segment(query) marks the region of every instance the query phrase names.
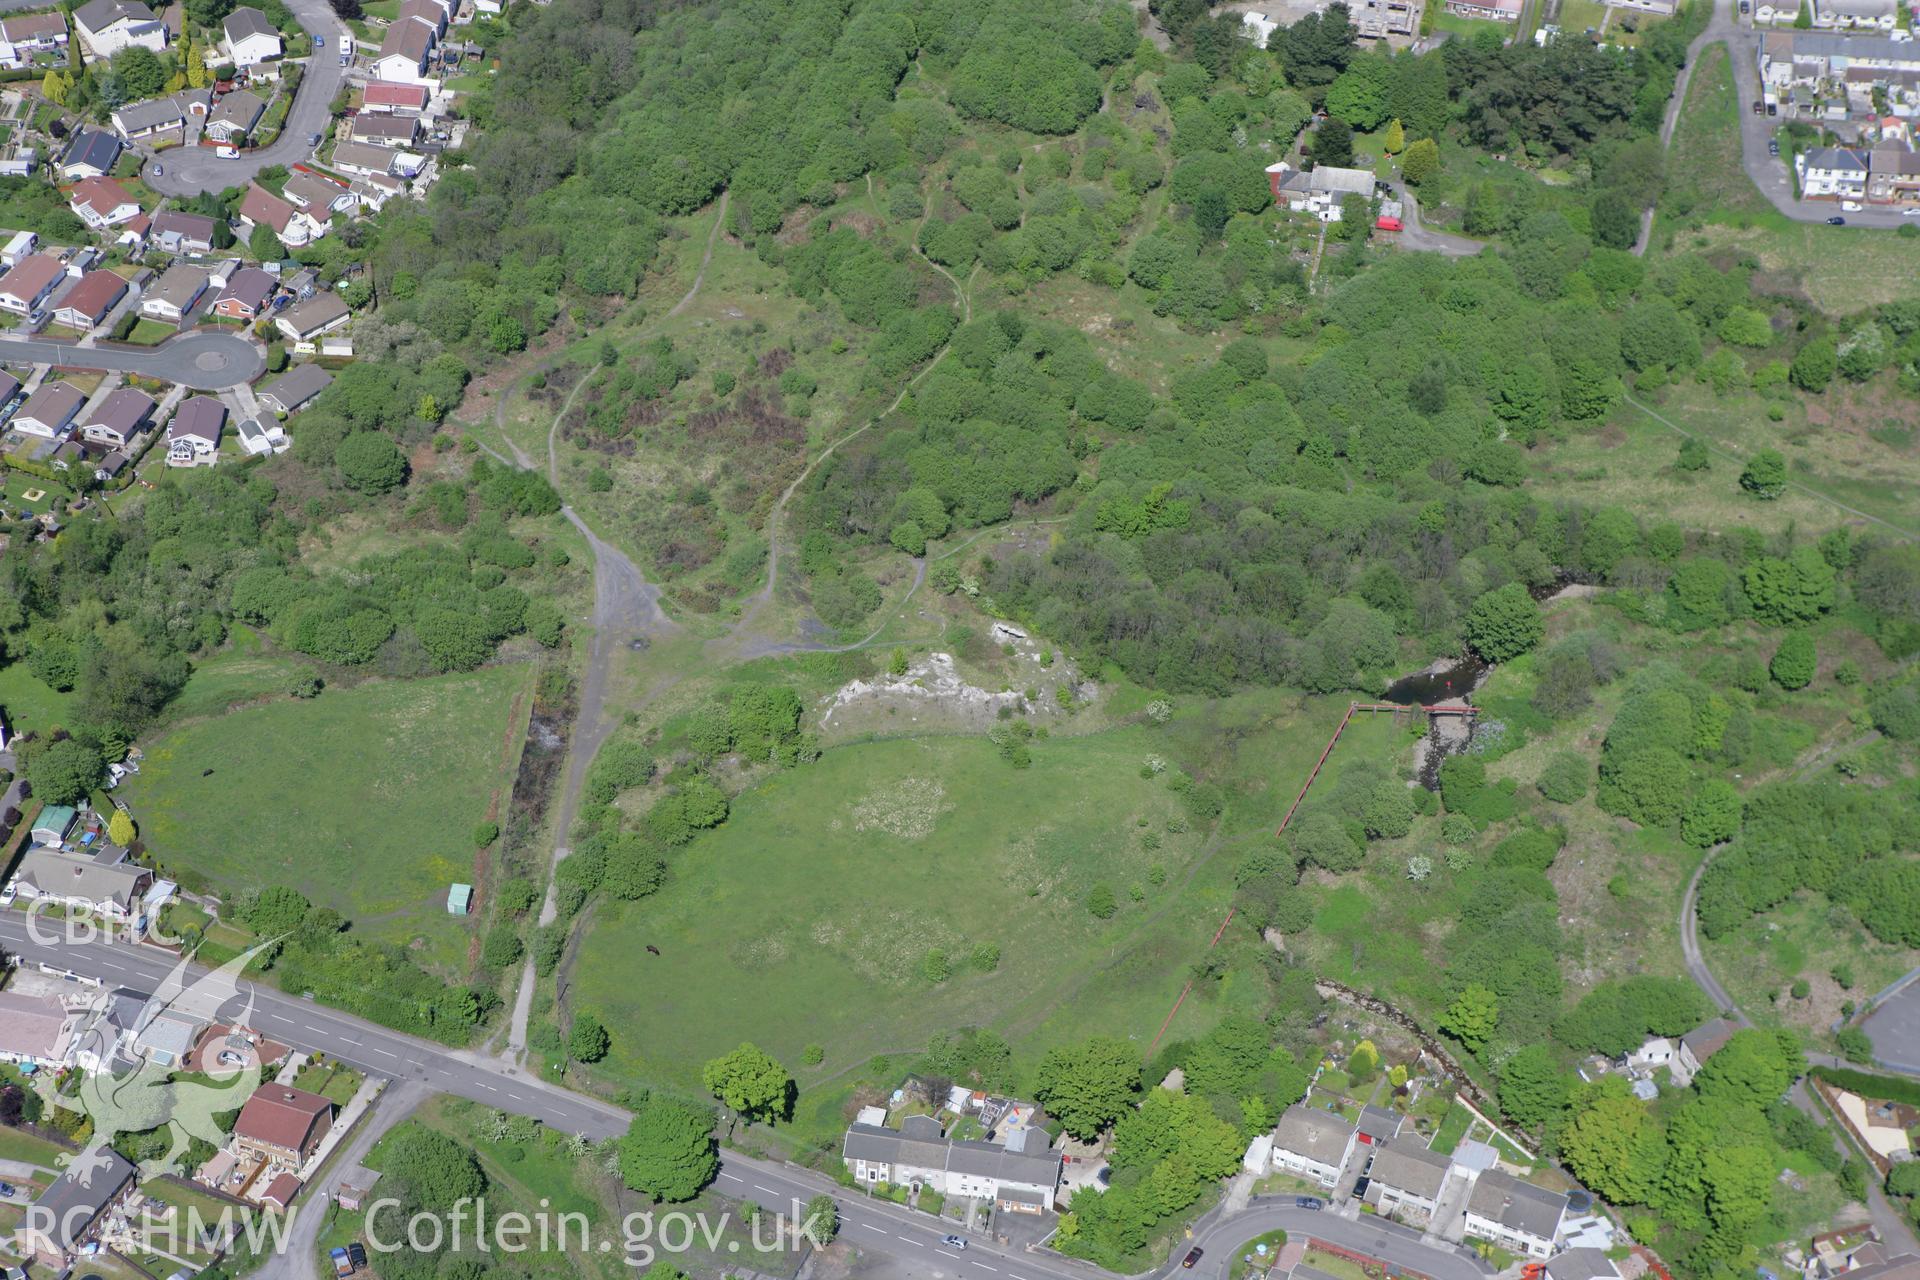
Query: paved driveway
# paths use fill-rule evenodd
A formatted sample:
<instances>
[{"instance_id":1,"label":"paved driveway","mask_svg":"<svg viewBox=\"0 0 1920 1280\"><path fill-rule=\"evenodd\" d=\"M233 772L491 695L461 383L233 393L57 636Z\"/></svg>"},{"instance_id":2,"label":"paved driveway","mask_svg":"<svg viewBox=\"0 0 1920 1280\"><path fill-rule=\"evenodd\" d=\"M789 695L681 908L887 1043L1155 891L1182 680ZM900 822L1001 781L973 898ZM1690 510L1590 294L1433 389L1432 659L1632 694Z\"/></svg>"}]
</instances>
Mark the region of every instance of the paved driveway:
<instances>
[{"instance_id":1,"label":"paved driveway","mask_svg":"<svg viewBox=\"0 0 1920 1280\"><path fill-rule=\"evenodd\" d=\"M186 197L244 185L262 169L275 164L291 167L313 158L308 138L327 129L332 102L345 80L345 69L339 65L339 37L349 34L326 0L289 0L289 6L307 34L307 65L290 113L277 140L269 146L221 160L210 147L175 148L158 156L162 172L156 175L150 160L142 180L163 194ZM324 45L315 48L310 37L320 35ZM0 7L12 7L11 0L0 0Z\"/></svg>"},{"instance_id":2,"label":"paved driveway","mask_svg":"<svg viewBox=\"0 0 1920 1280\"><path fill-rule=\"evenodd\" d=\"M205 330L180 335L151 348L105 343L83 348L70 341L0 335L0 360L24 364L49 364L59 368L101 370L142 375L176 383L197 390L220 390L248 383L264 372L264 356L250 341L232 332Z\"/></svg>"}]
</instances>

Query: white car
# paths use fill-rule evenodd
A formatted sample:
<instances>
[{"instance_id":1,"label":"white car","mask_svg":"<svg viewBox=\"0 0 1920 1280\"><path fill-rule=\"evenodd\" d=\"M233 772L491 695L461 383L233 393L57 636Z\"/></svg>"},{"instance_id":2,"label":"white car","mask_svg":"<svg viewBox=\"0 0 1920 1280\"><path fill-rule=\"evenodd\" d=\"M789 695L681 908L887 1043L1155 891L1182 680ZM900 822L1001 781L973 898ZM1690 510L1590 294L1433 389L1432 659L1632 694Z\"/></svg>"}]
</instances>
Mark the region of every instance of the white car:
<instances>
[{"instance_id":1,"label":"white car","mask_svg":"<svg viewBox=\"0 0 1920 1280\"><path fill-rule=\"evenodd\" d=\"M1841 203L1842 210L1848 212L1861 212L1863 207L1858 201L1847 200L1843 200Z\"/></svg>"},{"instance_id":2,"label":"white car","mask_svg":"<svg viewBox=\"0 0 1920 1280\"><path fill-rule=\"evenodd\" d=\"M339 43L339 50L342 55L351 55L354 51L354 42L351 36L341 36Z\"/></svg>"},{"instance_id":3,"label":"white car","mask_svg":"<svg viewBox=\"0 0 1920 1280\"><path fill-rule=\"evenodd\" d=\"M227 159L238 158L239 152L237 148L229 144L220 144L215 147L215 153L217 157Z\"/></svg>"},{"instance_id":4,"label":"white car","mask_svg":"<svg viewBox=\"0 0 1920 1280\"><path fill-rule=\"evenodd\" d=\"M1920 217L1920 208L1912 208L1901 211L1901 216L1906 217Z\"/></svg>"}]
</instances>

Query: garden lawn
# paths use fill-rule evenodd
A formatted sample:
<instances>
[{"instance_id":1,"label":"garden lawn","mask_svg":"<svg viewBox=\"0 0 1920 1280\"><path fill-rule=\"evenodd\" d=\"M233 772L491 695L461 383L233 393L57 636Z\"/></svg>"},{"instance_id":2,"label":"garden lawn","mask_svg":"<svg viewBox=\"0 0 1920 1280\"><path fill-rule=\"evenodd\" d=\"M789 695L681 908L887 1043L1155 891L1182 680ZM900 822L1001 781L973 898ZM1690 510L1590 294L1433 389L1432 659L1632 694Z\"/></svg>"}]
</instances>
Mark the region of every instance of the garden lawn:
<instances>
[{"instance_id":1,"label":"garden lawn","mask_svg":"<svg viewBox=\"0 0 1920 1280\"><path fill-rule=\"evenodd\" d=\"M4 709L10 732L42 732L67 725L77 700L74 694L57 692L32 675L23 661L0 665L0 709Z\"/></svg>"},{"instance_id":2,"label":"garden lawn","mask_svg":"<svg viewBox=\"0 0 1920 1280\"><path fill-rule=\"evenodd\" d=\"M524 724L529 667L494 667L471 673L407 681L376 681L304 701L286 698L187 723L149 744L142 771L121 790L164 872L188 884L233 890L265 884L288 884L319 905L337 908L364 936L406 944L424 939L420 961L446 969L462 967L469 923L444 910L448 883L475 879L469 835L515 761Z\"/></svg>"}]
</instances>

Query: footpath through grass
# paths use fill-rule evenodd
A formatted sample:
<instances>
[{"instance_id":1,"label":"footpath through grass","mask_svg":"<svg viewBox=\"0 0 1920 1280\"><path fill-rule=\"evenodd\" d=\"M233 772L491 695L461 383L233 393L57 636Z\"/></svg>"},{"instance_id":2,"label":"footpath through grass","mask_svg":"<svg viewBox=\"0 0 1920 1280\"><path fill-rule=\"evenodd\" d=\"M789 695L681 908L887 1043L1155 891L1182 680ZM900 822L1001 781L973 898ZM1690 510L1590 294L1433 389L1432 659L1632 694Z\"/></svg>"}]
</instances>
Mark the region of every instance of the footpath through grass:
<instances>
[{"instance_id":1,"label":"footpath through grass","mask_svg":"<svg viewBox=\"0 0 1920 1280\"><path fill-rule=\"evenodd\" d=\"M405 944L424 939L421 962L455 968L463 963L469 922L444 910L449 882L474 880L471 831L483 818L522 733L530 667L496 667L471 673L326 691L313 701L281 698L186 723L150 743L142 771L121 790L164 872L189 884L230 891L265 884L284 884L343 914L360 934Z\"/></svg>"}]
</instances>

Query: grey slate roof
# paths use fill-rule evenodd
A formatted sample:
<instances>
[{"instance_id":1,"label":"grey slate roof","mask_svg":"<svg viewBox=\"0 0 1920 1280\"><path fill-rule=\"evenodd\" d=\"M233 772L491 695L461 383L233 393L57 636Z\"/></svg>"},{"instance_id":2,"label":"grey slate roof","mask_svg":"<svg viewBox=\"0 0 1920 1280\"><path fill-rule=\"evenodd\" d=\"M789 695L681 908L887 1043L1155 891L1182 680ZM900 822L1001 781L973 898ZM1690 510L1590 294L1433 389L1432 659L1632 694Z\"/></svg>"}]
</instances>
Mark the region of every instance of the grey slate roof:
<instances>
[{"instance_id":1,"label":"grey slate roof","mask_svg":"<svg viewBox=\"0 0 1920 1280\"><path fill-rule=\"evenodd\" d=\"M46 1233L54 1244L62 1250L70 1250L84 1231L113 1199L136 1176L135 1166L108 1146L77 1155L64 1173L42 1193L28 1217L29 1223L51 1224L51 1230Z\"/></svg>"},{"instance_id":2,"label":"grey slate roof","mask_svg":"<svg viewBox=\"0 0 1920 1280\"><path fill-rule=\"evenodd\" d=\"M235 9L227 16L223 24L225 34L230 42L253 36L278 36L279 32L269 21L261 10L245 6Z\"/></svg>"},{"instance_id":3,"label":"grey slate roof","mask_svg":"<svg viewBox=\"0 0 1920 1280\"><path fill-rule=\"evenodd\" d=\"M1811 148L1803 154L1808 168L1829 170L1867 172L1867 161L1859 154L1849 148Z\"/></svg>"},{"instance_id":4,"label":"grey slate roof","mask_svg":"<svg viewBox=\"0 0 1920 1280\"><path fill-rule=\"evenodd\" d=\"M128 133L136 133L164 127L177 127L183 122L184 116L180 104L171 96L128 104L119 108L114 113Z\"/></svg>"},{"instance_id":5,"label":"grey slate roof","mask_svg":"<svg viewBox=\"0 0 1920 1280\"><path fill-rule=\"evenodd\" d=\"M941 1137L938 1124L929 1117L909 1117L898 1132L881 1126L854 1124L848 1129L843 1150L844 1158L899 1166L938 1169L980 1177L1050 1186L1058 1180L1060 1158L1049 1151L1034 1152L1014 1151L994 1143L973 1141L953 1142ZM916 1119L930 1122L915 1124Z\"/></svg>"},{"instance_id":6,"label":"grey slate roof","mask_svg":"<svg viewBox=\"0 0 1920 1280\"><path fill-rule=\"evenodd\" d=\"M1274 1132L1273 1141L1275 1149L1292 1152L1320 1164L1336 1165L1343 1159L1356 1127L1337 1114L1301 1104L1296 1104L1287 1108Z\"/></svg>"},{"instance_id":7,"label":"grey slate roof","mask_svg":"<svg viewBox=\"0 0 1920 1280\"><path fill-rule=\"evenodd\" d=\"M23 886L31 886L40 894L96 902L113 902L123 910L130 910L152 875L146 869L130 864L106 866L90 858L70 856L47 848L33 848L23 857L16 878Z\"/></svg>"},{"instance_id":8,"label":"grey slate roof","mask_svg":"<svg viewBox=\"0 0 1920 1280\"><path fill-rule=\"evenodd\" d=\"M1549 1240L1554 1238L1568 1201L1564 1195L1537 1187L1496 1170L1491 1170L1478 1176L1468 1203L1470 1213L1502 1224L1512 1230Z\"/></svg>"},{"instance_id":9,"label":"grey slate roof","mask_svg":"<svg viewBox=\"0 0 1920 1280\"><path fill-rule=\"evenodd\" d=\"M209 396L197 395L187 399L180 404L168 426L167 436L170 441L183 438L198 439L217 445L226 419L226 410L219 401Z\"/></svg>"},{"instance_id":10,"label":"grey slate roof","mask_svg":"<svg viewBox=\"0 0 1920 1280\"><path fill-rule=\"evenodd\" d=\"M75 131L63 156L62 164L69 166L83 164L99 169L104 173L110 173L122 150L121 141L108 131L87 127Z\"/></svg>"},{"instance_id":11,"label":"grey slate roof","mask_svg":"<svg viewBox=\"0 0 1920 1280\"><path fill-rule=\"evenodd\" d=\"M1619 1270L1601 1249L1588 1247L1567 1249L1554 1257L1547 1265L1547 1280L1619 1280Z\"/></svg>"},{"instance_id":12,"label":"grey slate roof","mask_svg":"<svg viewBox=\"0 0 1920 1280\"><path fill-rule=\"evenodd\" d=\"M1383 1142L1398 1134L1403 1119L1399 1113L1370 1105L1363 1107L1356 1127L1359 1132L1375 1142Z\"/></svg>"},{"instance_id":13,"label":"grey slate roof","mask_svg":"<svg viewBox=\"0 0 1920 1280\"><path fill-rule=\"evenodd\" d=\"M1689 1050L1697 1061L1703 1064L1723 1047L1738 1029L1735 1024L1723 1018L1714 1018L1682 1037L1682 1042Z\"/></svg>"},{"instance_id":14,"label":"grey slate roof","mask_svg":"<svg viewBox=\"0 0 1920 1280\"><path fill-rule=\"evenodd\" d=\"M103 426L124 437L134 434L151 415L157 403L144 393L129 387L121 387L108 394L83 422L83 426Z\"/></svg>"},{"instance_id":15,"label":"grey slate roof","mask_svg":"<svg viewBox=\"0 0 1920 1280\"><path fill-rule=\"evenodd\" d=\"M1436 1198L1447 1174L1450 1162L1447 1157L1431 1150L1416 1140L1396 1139L1380 1146L1374 1158L1370 1177L1373 1182L1429 1200Z\"/></svg>"},{"instance_id":16,"label":"grey slate roof","mask_svg":"<svg viewBox=\"0 0 1920 1280\"><path fill-rule=\"evenodd\" d=\"M260 390L261 397L274 399L286 412L291 412L316 396L332 382L332 374L315 364L303 364L294 366Z\"/></svg>"},{"instance_id":17,"label":"grey slate roof","mask_svg":"<svg viewBox=\"0 0 1920 1280\"><path fill-rule=\"evenodd\" d=\"M137 0L91 0L74 11L74 19L90 31L101 32L123 18L134 23L147 23L156 21L156 16L151 8Z\"/></svg>"},{"instance_id":18,"label":"grey slate roof","mask_svg":"<svg viewBox=\"0 0 1920 1280\"><path fill-rule=\"evenodd\" d=\"M322 328L350 315L350 310L337 295L322 291L282 312L281 319L297 333L308 333Z\"/></svg>"}]
</instances>

